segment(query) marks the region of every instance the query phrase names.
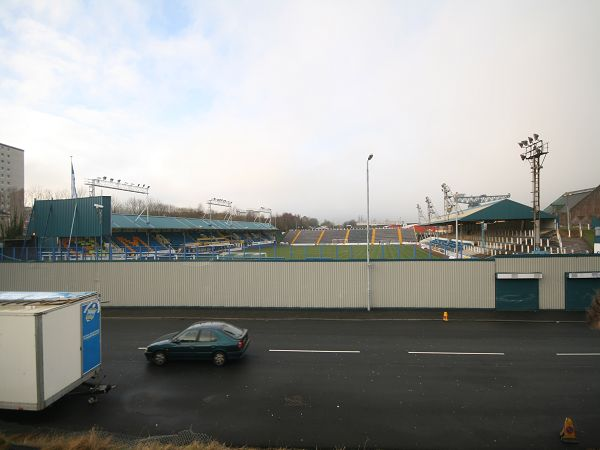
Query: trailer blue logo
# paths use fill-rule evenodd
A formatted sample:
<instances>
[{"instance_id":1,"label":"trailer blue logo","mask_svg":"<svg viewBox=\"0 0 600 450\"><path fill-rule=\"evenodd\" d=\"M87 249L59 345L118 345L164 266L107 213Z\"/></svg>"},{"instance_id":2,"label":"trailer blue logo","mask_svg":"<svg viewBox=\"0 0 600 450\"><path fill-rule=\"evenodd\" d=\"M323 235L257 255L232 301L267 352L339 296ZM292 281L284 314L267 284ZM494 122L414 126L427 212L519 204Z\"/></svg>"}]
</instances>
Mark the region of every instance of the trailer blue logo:
<instances>
[{"instance_id":1,"label":"trailer blue logo","mask_svg":"<svg viewBox=\"0 0 600 450\"><path fill-rule=\"evenodd\" d=\"M81 305L82 311L82 375L98 367L101 362L101 348L100 315L100 305L98 301L93 301L89 303Z\"/></svg>"},{"instance_id":2,"label":"trailer blue logo","mask_svg":"<svg viewBox=\"0 0 600 450\"><path fill-rule=\"evenodd\" d=\"M96 315L99 311L99 308L97 302L93 302L89 304L84 308L85 316L85 320L88 322L92 321Z\"/></svg>"}]
</instances>

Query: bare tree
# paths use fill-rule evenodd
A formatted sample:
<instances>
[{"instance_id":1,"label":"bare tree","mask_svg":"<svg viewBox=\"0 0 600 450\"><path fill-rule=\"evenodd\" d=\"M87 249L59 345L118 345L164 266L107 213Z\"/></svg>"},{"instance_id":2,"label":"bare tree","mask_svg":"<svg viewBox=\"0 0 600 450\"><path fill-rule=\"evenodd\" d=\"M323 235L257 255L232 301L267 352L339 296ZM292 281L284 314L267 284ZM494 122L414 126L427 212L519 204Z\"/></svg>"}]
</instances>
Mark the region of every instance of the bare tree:
<instances>
[{"instance_id":1,"label":"bare tree","mask_svg":"<svg viewBox=\"0 0 600 450\"><path fill-rule=\"evenodd\" d=\"M24 195L24 199L25 205L31 207L35 200L44 200L61 199L65 199L70 198L70 191L65 190L53 191L49 189L43 188L39 186L34 186L34 187L25 191Z\"/></svg>"}]
</instances>

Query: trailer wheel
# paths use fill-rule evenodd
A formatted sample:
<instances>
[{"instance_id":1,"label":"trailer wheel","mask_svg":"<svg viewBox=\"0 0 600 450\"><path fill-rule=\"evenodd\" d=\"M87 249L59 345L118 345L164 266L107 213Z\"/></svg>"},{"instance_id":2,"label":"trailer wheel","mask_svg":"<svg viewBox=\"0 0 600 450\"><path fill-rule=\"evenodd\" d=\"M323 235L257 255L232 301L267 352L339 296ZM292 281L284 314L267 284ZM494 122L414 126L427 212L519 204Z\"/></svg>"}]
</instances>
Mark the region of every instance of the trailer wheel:
<instances>
[{"instance_id":1,"label":"trailer wheel","mask_svg":"<svg viewBox=\"0 0 600 450\"><path fill-rule=\"evenodd\" d=\"M165 364L167 359L165 353L161 351L157 351L159 352L154 353L152 357L152 361L155 365L160 366L164 365Z\"/></svg>"},{"instance_id":2,"label":"trailer wheel","mask_svg":"<svg viewBox=\"0 0 600 450\"><path fill-rule=\"evenodd\" d=\"M226 357L225 353L219 351L215 353L214 353L212 358L214 366L219 366L219 367L224 365L226 361Z\"/></svg>"}]
</instances>

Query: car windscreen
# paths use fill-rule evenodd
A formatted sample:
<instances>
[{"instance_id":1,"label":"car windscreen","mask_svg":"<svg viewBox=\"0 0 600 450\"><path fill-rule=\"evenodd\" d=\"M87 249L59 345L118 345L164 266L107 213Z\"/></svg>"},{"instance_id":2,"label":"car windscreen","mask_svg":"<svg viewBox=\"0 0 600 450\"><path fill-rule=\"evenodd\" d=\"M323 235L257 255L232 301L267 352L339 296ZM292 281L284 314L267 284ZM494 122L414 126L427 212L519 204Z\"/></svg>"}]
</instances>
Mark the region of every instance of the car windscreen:
<instances>
[{"instance_id":1,"label":"car windscreen","mask_svg":"<svg viewBox=\"0 0 600 450\"><path fill-rule=\"evenodd\" d=\"M222 328L223 331L227 334L235 338L241 338L244 334L243 330L240 329L234 326L228 324L224 324Z\"/></svg>"}]
</instances>

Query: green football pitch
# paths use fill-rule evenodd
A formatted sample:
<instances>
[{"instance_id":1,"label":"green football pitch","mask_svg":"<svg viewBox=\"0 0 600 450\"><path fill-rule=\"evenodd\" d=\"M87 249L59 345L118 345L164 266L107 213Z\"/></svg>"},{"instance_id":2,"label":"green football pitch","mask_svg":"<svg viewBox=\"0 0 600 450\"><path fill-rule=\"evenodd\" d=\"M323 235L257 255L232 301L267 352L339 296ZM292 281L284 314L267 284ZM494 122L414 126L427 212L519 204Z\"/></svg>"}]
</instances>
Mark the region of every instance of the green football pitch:
<instances>
[{"instance_id":1,"label":"green football pitch","mask_svg":"<svg viewBox=\"0 0 600 450\"><path fill-rule=\"evenodd\" d=\"M290 259L294 260L313 259L317 259L321 258L325 259L348 260L356 259L361 260L366 259L366 245L319 245L297 246L284 245L272 246L256 247L244 251L245 256L250 256L254 254L258 257ZM381 259L389 260L408 259L436 259L441 257L433 253L431 254L417 246L411 245L392 245L374 245L370 246L370 258L374 260ZM243 255L238 253L239 257Z\"/></svg>"}]
</instances>

